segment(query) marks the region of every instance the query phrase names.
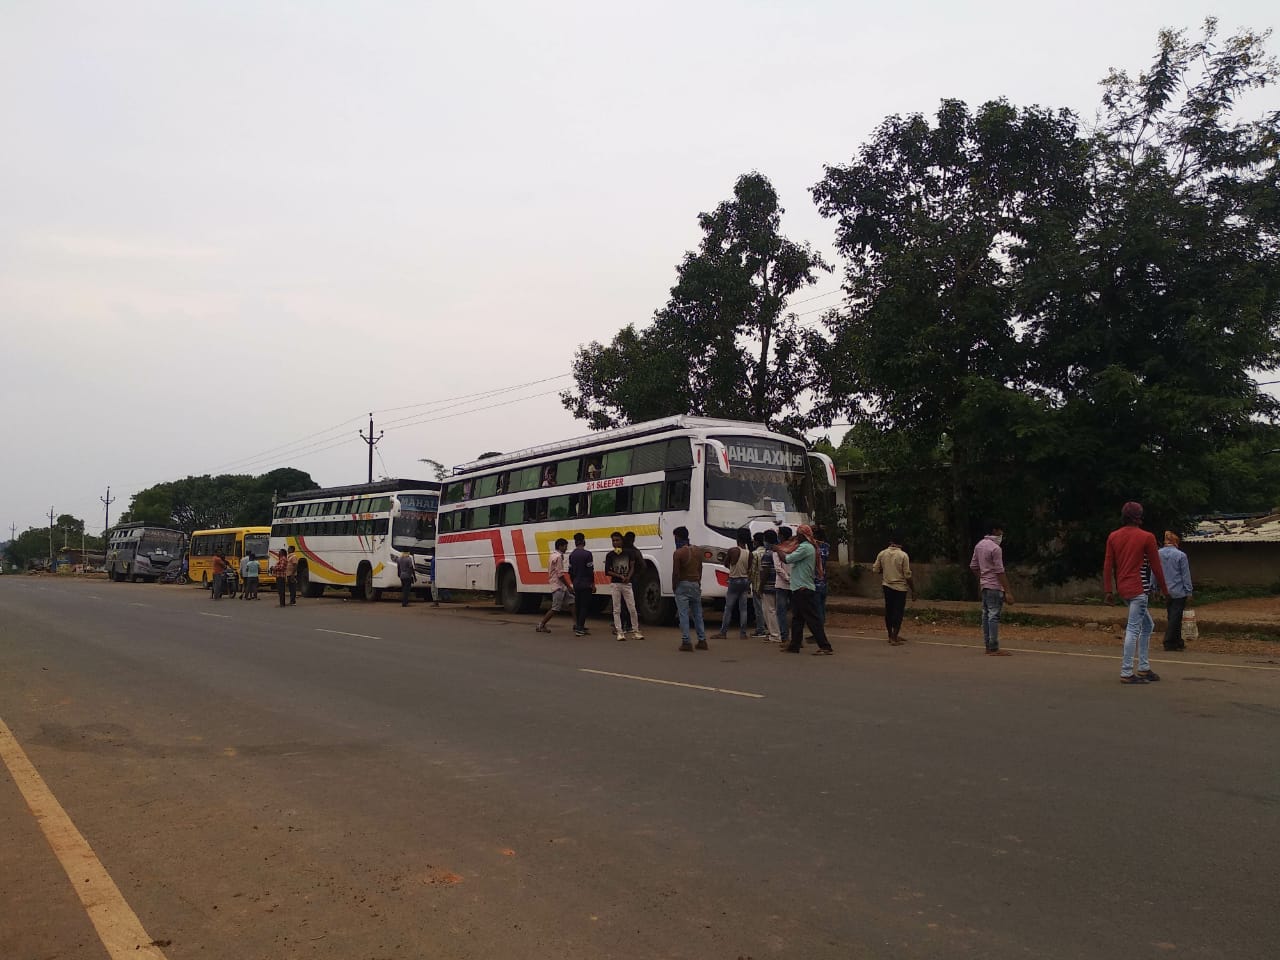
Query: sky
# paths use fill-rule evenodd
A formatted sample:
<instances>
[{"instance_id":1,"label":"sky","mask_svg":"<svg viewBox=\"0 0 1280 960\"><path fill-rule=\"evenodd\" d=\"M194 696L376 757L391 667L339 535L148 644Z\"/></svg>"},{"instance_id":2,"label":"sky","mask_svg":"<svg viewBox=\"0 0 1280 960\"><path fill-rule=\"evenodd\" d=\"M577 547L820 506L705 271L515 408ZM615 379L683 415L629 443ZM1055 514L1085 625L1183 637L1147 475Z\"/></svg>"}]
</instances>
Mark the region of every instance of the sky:
<instances>
[{"instance_id":1,"label":"sky","mask_svg":"<svg viewBox=\"0 0 1280 960\"><path fill-rule=\"evenodd\" d=\"M368 412L385 435L376 448L374 476L430 478L422 458L451 464L587 432L559 403L577 347L649 320L667 298L679 259L700 240L696 217L730 196L737 176L755 169L772 179L786 209L782 230L840 262L808 192L827 166L848 161L886 115L934 111L942 98L1067 107L1092 118L1108 67L1140 71L1151 61L1160 28L1197 28L1207 14L1219 17L1222 33L1274 26L1277 7L1261 0L1014 3L655 0L645 3L238 2L4 0L0 5L0 390L0 539L68 512L100 530L108 485L116 518L139 488L193 474L305 469L324 486L365 480ZM796 295L802 312L838 303L839 273Z\"/></svg>"}]
</instances>

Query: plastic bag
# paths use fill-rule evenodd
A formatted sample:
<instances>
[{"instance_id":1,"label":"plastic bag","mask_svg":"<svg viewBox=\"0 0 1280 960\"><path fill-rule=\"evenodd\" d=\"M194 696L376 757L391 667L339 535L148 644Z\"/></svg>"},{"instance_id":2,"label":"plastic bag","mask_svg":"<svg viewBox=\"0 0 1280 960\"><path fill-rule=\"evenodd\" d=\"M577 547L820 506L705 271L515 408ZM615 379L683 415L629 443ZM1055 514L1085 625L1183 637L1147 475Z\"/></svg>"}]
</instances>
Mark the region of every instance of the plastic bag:
<instances>
[{"instance_id":1,"label":"plastic bag","mask_svg":"<svg viewBox=\"0 0 1280 960\"><path fill-rule=\"evenodd\" d=\"M1189 640L1195 640L1199 639L1196 612L1194 609L1188 609L1184 611L1182 622L1182 637L1184 641Z\"/></svg>"}]
</instances>

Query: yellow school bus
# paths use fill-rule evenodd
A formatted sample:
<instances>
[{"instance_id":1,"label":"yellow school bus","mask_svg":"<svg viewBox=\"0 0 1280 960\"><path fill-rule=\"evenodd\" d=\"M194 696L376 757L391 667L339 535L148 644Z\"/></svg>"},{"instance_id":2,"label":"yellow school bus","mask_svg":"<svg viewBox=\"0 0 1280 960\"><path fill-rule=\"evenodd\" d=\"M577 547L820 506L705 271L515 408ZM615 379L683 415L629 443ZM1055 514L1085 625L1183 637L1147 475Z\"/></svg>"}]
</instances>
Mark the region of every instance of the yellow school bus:
<instances>
[{"instance_id":1,"label":"yellow school bus","mask_svg":"<svg viewBox=\"0 0 1280 960\"><path fill-rule=\"evenodd\" d=\"M273 561L269 554L270 526L248 526L196 531L191 536L189 550L189 577L192 583L208 588L212 582L214 553L221 552L227 560L229 569L238 575L241 559L250 551L260 562L260 586L266 588L274 585L275 579L269 571Z\"/></svg>"}]
</instances>

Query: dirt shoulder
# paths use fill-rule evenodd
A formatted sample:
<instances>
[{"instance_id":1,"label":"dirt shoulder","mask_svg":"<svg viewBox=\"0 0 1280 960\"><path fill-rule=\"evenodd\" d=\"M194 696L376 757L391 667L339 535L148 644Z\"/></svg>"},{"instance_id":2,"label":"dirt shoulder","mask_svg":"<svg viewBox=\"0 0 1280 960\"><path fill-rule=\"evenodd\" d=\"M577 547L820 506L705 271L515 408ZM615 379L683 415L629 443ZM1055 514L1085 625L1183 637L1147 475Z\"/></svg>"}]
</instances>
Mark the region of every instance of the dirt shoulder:
<instances>
[{"instance_id":1,"label":"dirt shoulder","mask_svg":"<svg viewBox=\"0 0 1280 960\"><path fill-rule=\"evenodd\" d=\"M1001 623L1000 634L1002 643L1031 642L1098 648L1114 648L1118 654L1123 644L1124 623L1074 624L1032 625L1014 623ZM1152 649L1167 657L1187 656L1197 654L1218 654L1242 656L1262 656L1280 661L1280 638L1235 631L1216 633L1201 628L1200 639L1186 641L1186 654L1167 653L1162 650L1159 627L1152 637ZM981 644L980 628L959 617L947 617L930 608L913 610L908 608L902 636L942 638L971 635L976 646ZM884 633L883 617L877 615L829 611L827 621L830 629L862 632L877 636Z\"/></svg>"}]
</instances>

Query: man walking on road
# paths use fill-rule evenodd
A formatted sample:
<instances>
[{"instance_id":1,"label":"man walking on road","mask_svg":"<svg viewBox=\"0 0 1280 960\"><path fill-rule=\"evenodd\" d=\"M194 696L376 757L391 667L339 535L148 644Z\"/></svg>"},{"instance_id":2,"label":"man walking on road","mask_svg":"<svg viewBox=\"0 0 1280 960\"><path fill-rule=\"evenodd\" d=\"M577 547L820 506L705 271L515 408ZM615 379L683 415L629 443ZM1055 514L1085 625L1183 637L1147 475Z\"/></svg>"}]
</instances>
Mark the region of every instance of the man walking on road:
<instances>
[{"instance_id":1,"label":"man walking on road","mask_svg":"<svg viewBox=\"0 0 1280 960\"><path fill-rule=\"evenodd\" d=\"M687 527L674 528L673 535L677 549L673 553L672 586L678 613L681 631L680 652L692 652L695 648L690 642L690 621L691 615L697 638L696 650L708 650L703 617L701 593L702 563L702 554L691 545Z\"/></svg>"},{"instance_id":2,"label":"man walking on road","mask_svg":"<svg viewBox=\"0 0 1280 960\"><path fill-rule=\"evenodd\" d=\"M574 534L575 550L569 555L569 575L573 586L575 609L575 636L584 636L590 634L586 624L586 618L595 589L594 559L592 553L585 548L586 536L580 532Z\"/></svg>"},{"instance_id":3,"label":"man walking on road","mask_svg":"<svg viewBox=\"0 0 1280 960\"><path fill-rule=\"evenodd\" d=\"M885 622L889 643L894 646L904 642L899 636L908 593L915 599L914 583L908 554L900 547L901 536L896 532L892 532L887 547L879 553L873 565L873 572L880 574L885 605Z\"/></svg>"},{"instance_id":4,"label":"man walking on road","mask_svg":"<svg viewBox=\"0 0 1280 960\"><path fill-rule=\"evenodd\" d=\"M568 541L562 537L555 541L548 565L548 580L552 590L551 606L535 629L541 633L550 633L548 623L554 615L573 603L572 583L567 572L566 557Z\"/></svg>"},{"instance_id":5,"label":"man walking on road","mask_svg":"<svg viewBox=\"0 0 1280 960\"><path fill-rule=\"evenodd\" d=\"M1142 578L1143 560L1148 562L1162 594L1168 597L1169 591L1154 535L1142 529L1143 507L1139 502L1131 501L1124 504L1122 511L1123 526L1110 534L1106 543L1103 574L1104 602L1111 604L1114 590L1128 604L1129 612L1125 635L1121 671L1121 682L1128 685L1159 681L1159 677L1150 667L1148 656L1150 638L1155 625L1148 611L1148 596L1143 587ZM1135 651L1138 666L1135 672Z\"/></svg>"},{"instance_id":6,"label":"man walking on road","mask_svg":"<svg viewBox=\"0 0 1280 960\"><path fill-rule=\"evenodd\" d=\"M998 635L1000 617L1004 604L1014 604L1014 599L1003 564L1001 544L1003 537L1003 523L991 520L986 524L987 534L975 547L969 568L977 574L981 593L983 637L987 656L1010 656L1009 652L1000 649Z\"/></svg>"},{"instance_id":7,"label":"man walking on road","mask_svg":"<svg viewBox=\"0 0 1280 960\"><path fill-rule=\"evenodd\" d=\"M413 556L406 551L402 551L397 560L397 572L401 586L402 607L409 606L412 585L416 579L416 571Z\"/></svg>"}]
</instances>

